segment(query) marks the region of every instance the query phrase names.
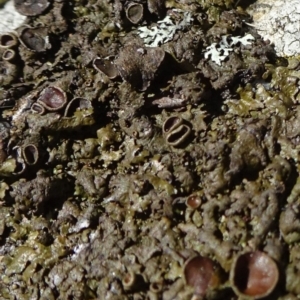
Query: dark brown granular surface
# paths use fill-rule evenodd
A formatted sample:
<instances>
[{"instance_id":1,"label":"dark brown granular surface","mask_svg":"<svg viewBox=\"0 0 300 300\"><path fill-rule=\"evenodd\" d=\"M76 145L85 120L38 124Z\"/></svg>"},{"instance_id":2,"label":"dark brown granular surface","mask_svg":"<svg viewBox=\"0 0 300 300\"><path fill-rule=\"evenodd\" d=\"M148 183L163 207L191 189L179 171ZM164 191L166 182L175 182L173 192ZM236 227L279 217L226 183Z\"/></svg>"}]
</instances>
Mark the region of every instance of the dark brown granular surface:
<instances>
[{"instance_id":1,"label":"dark brown granular surface","mask_svg":"<svg viewBox=\"0 0 300 300\"><path fill-rule=\"evenodd\" d=\"M60 1L56 0L36 16L27 17L27 25L36 36L31 36L31 46L35 39L46 46L37 52L19 39L25 27L15 30L20 42L12 47L16 54L14 61L0 61L0 100L1 110L0 133L0 269L0 298L24 300L161 299L165 300L211 299L233 300L242 297L231 278L240 278L246 287L256 281L246 271L232 275L234 262L245 253L251 257L259 252L279 273L279 280L263 293L269 299L291 300L300 294L300 206L299 154L300 146L300 61L295 58L288 60L276 56L273 46L263 40L250 25L251 19L244 10L244 0L238 8L232 0L189 1L135 0L143 16L136 25L126 18L126 10L133 2L124 0ZM193 279L185 278L187 261L197 256L209 266L210 278L205 271L192 273ZM50 109L40 101L48 90L59 91L59 107ZM0 58L6 49L0 46ZM201 282L201 289L192 285Z\"/></svg>"}]
</instances>

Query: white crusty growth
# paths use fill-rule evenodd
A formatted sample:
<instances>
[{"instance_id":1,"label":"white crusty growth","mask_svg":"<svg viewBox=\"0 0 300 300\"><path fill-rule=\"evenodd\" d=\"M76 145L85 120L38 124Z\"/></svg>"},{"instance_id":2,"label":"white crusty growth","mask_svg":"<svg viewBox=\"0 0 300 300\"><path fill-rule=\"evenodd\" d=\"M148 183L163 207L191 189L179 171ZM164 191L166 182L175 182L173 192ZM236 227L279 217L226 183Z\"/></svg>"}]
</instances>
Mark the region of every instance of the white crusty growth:
<instances>
[{"instance_id":1,"label":"white crusty growth","mask_svg":"<svg viewBox=\"0 0 300 300\"><path fill-rule=\"evenodd\" d=\"M149 27L145 26L138 28L138 35L143 39L146 46L152 47L156 47L170 41L174 38L176 32L185 28L191 25L193 19L190 12L184 12L177 9L173 9L173 12L177 15L182 15L182 19L177 21L169 15L162 20L157 22L157 26Z\"/></svg>"},{"instance_id":2,"label":"white crusty growth","mask_svg":"<svg viewBox=\"0 0 300 300\"><path fill-rule=\"evenodd\" d=\"M269 40L274 43L277 54L281 56L293 56L300 55L300 0L274 0L270 2L269 0L259 0L255 3L253 12L249 12L253 15L254 24L260 34L265 40Z\"/></svg>"},{"instance_id":3,"label":"white crusty growth","mask_svg":"<svg viewBox=\"0 0 300 300\"><path fill-rule=\"evenodd\" d=\"M254 38L251 34L248 34L243 37L239 36L233 37L235 36L223 36L221 37L221 41L218 43L214 43L207 47L204 56L207 60L210 56L212 61L221 66L221 62L225 60L229 55L229 52L233 51L232 47L239 43L245 46L250 45L251 45Z\"/></svg>"},{"instance_id":4,"label":"white crusty growth","mask_svg":"<svg viewBox=\"0 0 300 300\"><path fill-rule=\"evenodd\" d=\"M14 6L14 2L12 0L8 2L7 2L5 6L1 9L0 10L0 34L6 33L12 31L24 23L26 16L24 16L20 14L16 11Z\"/></svg>"}]
</instances>

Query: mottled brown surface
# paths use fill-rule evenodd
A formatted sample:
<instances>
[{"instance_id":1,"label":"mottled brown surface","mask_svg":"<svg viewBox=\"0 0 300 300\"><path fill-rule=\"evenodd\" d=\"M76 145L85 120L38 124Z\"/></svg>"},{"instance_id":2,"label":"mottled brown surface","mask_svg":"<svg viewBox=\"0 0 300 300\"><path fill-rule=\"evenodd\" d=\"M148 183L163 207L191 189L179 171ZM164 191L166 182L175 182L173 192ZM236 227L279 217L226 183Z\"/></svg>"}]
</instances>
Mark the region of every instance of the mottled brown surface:
<instances>
[{"instance_id":1,"label":"mottled brown surface","mask_svg":"<svg viewBox=\"0 0 300 300\"><path fill-rule=\"evenodd\" d=\"M9 47L17 54L14 61L0 61L0 103L2 111L0 123L0 239L0 299L76 300L101 299L136 300L140 299L187 300L203 295L207 299L238 300L235 282L230 279L230 272L237 257L244 253L261 253L279 269L279 279L268 299L293 300L299 293L299 244L300 240L299 207L300 184L299 175L299 97L300 61L294 58L288 61L276 56L272 45L262 40L253 27L246 25L252 19L231 0L197 1L136 1L144 10L143 18L136 24L130 23L125 15L128 2L120 1L80 1L70 2L55 1L41 14L27 19L27 25L39 32L48 46L39 53L18 42L24 26L15 33L17 44ZM189 285L184 276L184 263L196 255L210 262L202 268ZM60 103L64 103L53 112L40 103L44 99L49 105ZM209 288L199 288L198 283L209 282ZM0 46L0 58L6 51ZM154 41L158 43L154 48L148 44ZM60 94L52 97L54 89ZM207 265L212 275L208 278Z\"/></svg>"}]
</instances>

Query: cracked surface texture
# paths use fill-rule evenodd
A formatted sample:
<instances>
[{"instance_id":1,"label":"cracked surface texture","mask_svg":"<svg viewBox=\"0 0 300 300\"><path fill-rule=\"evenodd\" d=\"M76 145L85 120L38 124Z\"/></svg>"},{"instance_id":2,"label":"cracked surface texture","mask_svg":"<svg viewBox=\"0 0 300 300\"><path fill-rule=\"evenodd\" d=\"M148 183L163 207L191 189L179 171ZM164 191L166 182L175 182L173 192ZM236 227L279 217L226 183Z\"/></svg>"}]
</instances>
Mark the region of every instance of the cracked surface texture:
<instances>
[{"instance_id":1,"label":"cracked surface texture","mask_svg":"<svg viewBox=\"0 0 300 300\"><path fill-rule=\"evenodd\" d=\"M254 4L249 12L253 15L253 21L259 32L264 38L265 40L269 40L274 43L277 54L281 56L294 56L300 54L300 0L294 0L290 1L278 0L273 1L259 0Z\"/></svg>"}]
</instances>

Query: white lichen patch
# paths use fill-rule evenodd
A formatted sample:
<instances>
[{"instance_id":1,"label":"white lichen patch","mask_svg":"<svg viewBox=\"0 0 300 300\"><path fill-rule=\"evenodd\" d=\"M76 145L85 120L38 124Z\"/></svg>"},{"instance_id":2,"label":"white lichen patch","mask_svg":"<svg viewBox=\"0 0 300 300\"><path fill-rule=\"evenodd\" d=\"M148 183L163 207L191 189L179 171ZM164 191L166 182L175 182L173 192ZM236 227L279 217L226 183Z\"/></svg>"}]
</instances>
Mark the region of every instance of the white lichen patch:
<instances>
[{"instance_id":1,"label":"white lichen patch","mask_svg":"<svg viewBox=\"0 0 300 300\"><path fill-rule=\"evenodd\" d=\"M23 24L27 17L20 14L16 11L14 6L14 2L11 0L12 1L7 2L5 6L1 9L0 10L0 34L6 33L12 31L18 27Z\"/></svg>"},{"instance_id":2,"label":"white lichen patch","mask_svg":"<svg viewBox=\"0 0 300 300\"><path fill-rule=\"evenodd\" d=\"M173 11L174 15L170 15L166 16L163 20L157 22L158 24L149 28L145 26L138 28L138 35L143 39L146 46L151 47L156 47L170 41L174 38L176 32L184 29L191 25L193 19L190 12L184 12L175 8ZM182 19L177 20L178 15Z\"/></svg>"},{"instance_id":3,"label":"white lichen patch","mask_svg":"<svg viewBox=\"0 0 300 300\"><path fill-rule=\"evenodd\" d=\"M250 8L249 12L253 17L254 25L265 40L269 40L274 43L277 54L281 56L295 56L300 55L300 0L292 0L288 1L284 0L274 0L270 2L269 0L259 0Z\"/></svg>"},{"instance_id":4,"label":"white lichen patch","mask_svg":"<svg viewBox=\"0 0 300 300\"><path fill-rule=\"evenodd\" d=\"M209 46L205 49L207 51L203 54L206 59L211 58L212 61L219 65L228 57L230 52L234 50L233 49L232 47L240 43L241 44L245 46L250 45L251 45L254 38L251 34L248 34L243 37L239 36L233 37L235 36L223 36L221 37L221 41L218 43L214 43Z\"/></svg>"}]
</instances>

